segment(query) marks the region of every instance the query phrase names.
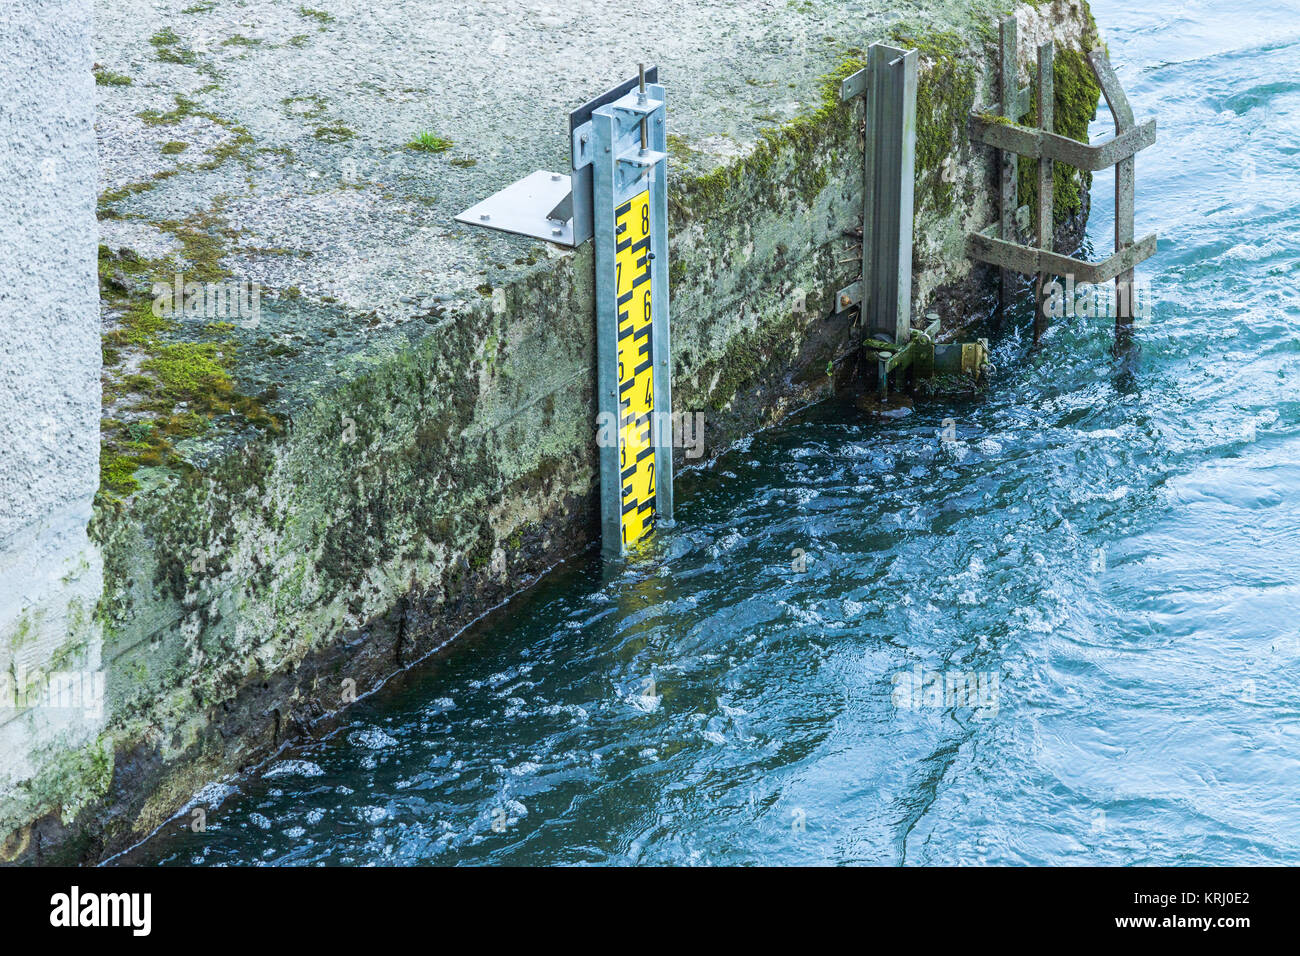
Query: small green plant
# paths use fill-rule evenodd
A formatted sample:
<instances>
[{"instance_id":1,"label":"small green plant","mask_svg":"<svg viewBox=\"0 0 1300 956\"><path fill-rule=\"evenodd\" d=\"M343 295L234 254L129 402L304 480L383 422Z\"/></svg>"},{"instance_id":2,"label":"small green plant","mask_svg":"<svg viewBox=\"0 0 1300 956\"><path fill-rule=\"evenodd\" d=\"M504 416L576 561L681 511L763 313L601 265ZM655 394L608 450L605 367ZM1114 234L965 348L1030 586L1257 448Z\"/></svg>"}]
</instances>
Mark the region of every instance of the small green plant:
<instances>
[{"instance_id":1,"label":"small green plant","mask_svg":"<svg viewBox=\"0 0 1300 956\"><path fill-rule=\"evenodd\" d=\"M452 147L452 141L440 136L428 129L417 133L413 140L407 144L407 148L436 153L444 152Z\"/></svg>"},{"instance_id":2,"label":"small green plant","mask_svg":"<svg viewBox=\"0 0 1300 956\"><path fill-rule=\"evenodd\" d=\"M127 435L130 441L140 443L147 442L153 435L155 427L151 422L138 421L127 425L126 430Z\"/></svg>"},{"instance_id":3,"label":"small green plant","mask_svg":"<svg viewBox=\"0 0 1300 956\"><path fill-rule=\"evenodd\" d=\"M314 19L323 25L334 21L334 17L327 12L311 8L304 6L300 6L298 10L299 14L304 17Z\"/></svg>"},{"instance_id":4,"label":"small green plant","mask_svg":"<svg viewBox=\"0 0 1300 956\"><path fill-rule=\"evenodd\" d=\"M165 155L175 155L184 151L188 148L188 144L180 141L169 141L160 148L161 153Z\"/></svg>"}]
</instances>

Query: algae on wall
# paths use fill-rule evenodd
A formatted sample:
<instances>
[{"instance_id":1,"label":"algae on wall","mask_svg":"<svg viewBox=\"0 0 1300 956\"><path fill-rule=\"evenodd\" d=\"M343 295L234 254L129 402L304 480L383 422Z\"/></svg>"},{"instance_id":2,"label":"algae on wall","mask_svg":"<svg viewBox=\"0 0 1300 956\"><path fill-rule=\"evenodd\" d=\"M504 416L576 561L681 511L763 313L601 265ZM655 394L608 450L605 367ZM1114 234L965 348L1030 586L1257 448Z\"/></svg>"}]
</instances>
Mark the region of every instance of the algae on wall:
<instances>
[{"instance_id":1,"label":"algae on wall","mask_svg":"<svg viewBox=\"0 0 1300 956\"><path fill-rule=\"evenodd\" d=\"M1054 125L1056 133L1084 142L1088 142L1088 126L1095 117L1101 90L1083 52L1067 47L1056 51L1053 71L1054 83ZM1053 222L1058 228L1084 212L1084 203L1092 182L1092 173L1075 169L1057 161L1053 166ZM1039 160L1021 157L1018 169L1018 202L1036 210L1038 197L1037 171ZM1030 111L1022 120L1022 125L1036 127L1038 118L1036 98ZM1031 89L1037 86L1037 68L1036 64L1031 69Z\"/></svg>"}]
</instances>

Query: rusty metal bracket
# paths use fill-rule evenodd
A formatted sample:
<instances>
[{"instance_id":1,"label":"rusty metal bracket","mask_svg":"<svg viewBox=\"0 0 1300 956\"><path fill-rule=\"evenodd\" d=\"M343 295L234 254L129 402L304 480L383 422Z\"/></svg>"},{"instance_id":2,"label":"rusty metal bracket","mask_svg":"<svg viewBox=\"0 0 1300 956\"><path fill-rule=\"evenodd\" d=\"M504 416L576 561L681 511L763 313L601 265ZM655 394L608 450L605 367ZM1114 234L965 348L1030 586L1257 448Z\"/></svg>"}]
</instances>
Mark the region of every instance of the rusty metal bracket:
<instances>
[{"instance_id":1,"label":"rusty metal bracket","mask_svg":"<svg viewBox=\"0 0 1300 956\"><path fill-rule=\"evenodd\" d=\"M882 402L887 400L890 375L910 367L916 377L930 377L936 372L978 380L991 372L988 341L983 339L972 342L936 344L941 324L938 314L931 313L926 316L928 323L924 329L913 329L906 343L901 345L891 340L873 337L863 341L864 348L875 355L878 371L879 397Z\"/></svg>"},{"instance_id":2,"label":"rusty metal bracket","mask_svg":"<svg viewBox=\"0 0 1300 956\"><path fill-rule=\"evenodd\" d=\"M976 113L970 117L970 138L998 150L1001 172L998 222L968 236L967 249L972 258L1001 267L1001 306L1009 304L1010 272L1037 275L1034 343L1040 340L1046 315L1047 287L1053 275L1073 275L1077 281L1093 284L1115 279L1118 328L1133 323L1133 268L1154 254L1158 245L1155 233L1134 241L1134 156L1156 141L1156 119L1138 123L1104 49L1091 50L1087 58L1114 117L1116 134L1095 143L1083 143L1054 133L1054 42L1038 46L1037 129L1019 124L1029 109L1030 89L1016 86L1016 21L1010 15L1001 21L1000 112ZM1089 172L1115 166L1115 253L1095 264L1053 251L1053 165L1056 161ZM1016 225L1018 174L1018 155L1038 160L1038 199L1035 219L1036 247L1020 243Z\"/></svg>"}]
</instances>

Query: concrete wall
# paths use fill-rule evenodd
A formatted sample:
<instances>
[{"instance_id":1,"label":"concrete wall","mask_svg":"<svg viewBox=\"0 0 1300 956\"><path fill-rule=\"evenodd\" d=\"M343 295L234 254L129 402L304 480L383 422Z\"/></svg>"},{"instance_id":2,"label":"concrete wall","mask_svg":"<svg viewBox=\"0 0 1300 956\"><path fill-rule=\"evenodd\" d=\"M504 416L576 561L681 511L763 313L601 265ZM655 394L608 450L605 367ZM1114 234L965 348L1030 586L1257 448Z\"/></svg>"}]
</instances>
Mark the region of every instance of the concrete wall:
<instances>
[{"instance_id":1,"label":"concrete wall","mask_svg":"<svg viewBox=\"0 0 1300 956\"><path fill-rule=\"evenodd\" d=\"M80 772L82 756L94 752L94 739L103 722L100 630L94 615L101 588L100 557L86 535L99 482L100 336L95 260L96 166L90 0L13 0L5 4L0 77L0 437L0 743L0 831L10 838L0 858L20 852L30 835L12 827L29 819L33 807L48 808L39 791L59 787L55 780Z\"/></svg>"},{"instance_id":2,"label":"concrete wall","mask_svg":"<svg viewBox=\"0 0 1300 956\"><path fill-rule=\"evenodd\" d=\"M131 0L101 26L99 254L104 352L104 480L91 523L105 582L83 657L107 672L104 728L82 719L72 735L0 780L0 836L7 858L97 860L155 828L211 779L255 765L288 739L315 732L356 693L380 684L597 535L592 254L453 224L451 216L476 198L556 157L496 148L503 129L541 129L598 85L591 77L524 123L539 101L531 79L493 111L471 101L458 128L448 92L474 69L502 97L495 61L471 44L434 58L422 48L460 21L460 6L431 3L448 27L395 0L379 5L410 19L419 56L393 55L404 28L367 47L372 5L334 3L327 23L283 5L224 2L165 11ZM993 220L993 164L964 134L968 111L992 101L997 0L948 2L928 21L904 26L885 3L835 2L835 29L816 11L745 0L733 9L745 61L763 67L752 86L696 37L714 28L709 22L666 45L661 63L670 84L670 240L675 408L705 413L707 454L829 391L827 366L853 353L858 333L830 308L835 291L857 277L850 232L861 223L861 104L840 105L837 80L875 39L921 48L914 312L941 306L949 323L969 316L982 284L963 253L964 234ZM179 274L208 281L254 280L267 289L257 324L153 320L150 288ZM1022 65L1049 32L1077 51L1092 28L1085 4L1061 0L1019 8ZM430 155L404 145L431 102L456 150ZM592 40L584 18L525 26L518 36ZM411 71L376 93L372 67L381 62ZM807 17L801 50L788 50L789 18ZM737 104L753 96L754 128L734 125ZM31 726L19 749L28 755L50 732ZM348 83L339 80L339 56L363 61ZM747 13L769 17L756 34ZM833 47L823 32L852 38Z\"/></svg>"}]
</instances>

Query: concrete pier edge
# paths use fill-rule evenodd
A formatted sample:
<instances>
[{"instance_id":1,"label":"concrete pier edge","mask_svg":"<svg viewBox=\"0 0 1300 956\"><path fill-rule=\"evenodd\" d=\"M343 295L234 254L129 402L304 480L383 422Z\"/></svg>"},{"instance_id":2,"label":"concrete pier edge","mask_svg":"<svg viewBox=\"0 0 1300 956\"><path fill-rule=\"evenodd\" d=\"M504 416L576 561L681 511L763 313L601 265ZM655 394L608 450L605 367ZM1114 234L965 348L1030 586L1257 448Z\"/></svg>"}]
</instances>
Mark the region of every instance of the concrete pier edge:
<instances>
[{"instance_id":1,"label":"concrete pier edge","mask_svg":"<svg viewBox=\"0 0 1300 956\"><path fill-rule=\"evenodd\" d=\"M558 104L600 91L584 76L523 122L502 114L429 150L401 145L346 165L371 101L303 89L243 115L239 99L280 56L347 41L358 7L341 1L316 16L278 12L250 30L213 0L157 21L150 5L129 5L99 35L92 81L87 49L58 69L100 92L100 247L104 414L91 428L104 436L98 494L83 480L61 511L93 597L82 668L103 674L103 711L61 738L23 732L20 760L0 768L0 860L23 862L96 862L126 847L196 800L205 784L259 764L288 743L317 734L338 712L594 541L597 530L592 246L572 250L450 224L451 213L535 168L557 168L562 143L535 145ZM734 137L710 134L696 104L710 83L723 104L751 95L728 63L702 75L679 47L655 57L670 95L670 248L675 408L705 413L708 457L834 388L827 371L854 351L851 318L834 316L832 296L857 274L852 258L861 205L861 104L840 105L837 86L875 40L920 50L913 312L940 311L950 329L988 301L989 275L964 257L964 235L995 219L996 175L988 151L968 143L966 115L995 101L996 20L1008 10L1017 16L1025 77L1037 42L1057 39L1057 131L1084 134L1098 98L1081 53L1098 39L1084 1L1007 5L983 1L944 5L923 22L898 22L881 3L859 13L861 29L797 55L776 46L757 82L767 99L796 104ZM205 284L256 281L264 298L255 323L156 316L157 289L179 275ZM1058 228L1063 241L1081 235L1088 181L1058 167ZM146 135L158 141L156 167L134 168L128 152ZM18 567L36 545L8 538L0 567ZM83 300L66 321L98 330L101 312ZM499 133L516 146L480 160L468 153ZM36 41L53 4L25 2ZM382 79L383 101L405 110L401 79ZM21 499L23 476L0 472L5 501ZM0 619L0 656L14 653L14 621ZM99 402L97 375L70 394ZM309 184L327 167L338 180L312 194ZM39 651L47 670L58 647L45 637ZM39 708L17 707L10 720L42 718ZM2 406L7 424L30 411L17 404ZM313 238L314 216L337 217Z\"/></svg>"}]
</instances>

